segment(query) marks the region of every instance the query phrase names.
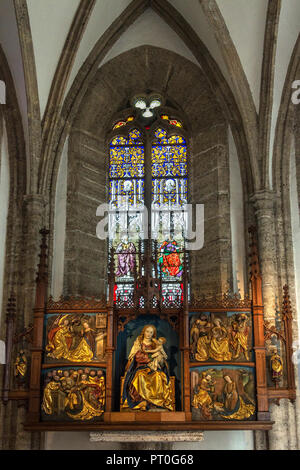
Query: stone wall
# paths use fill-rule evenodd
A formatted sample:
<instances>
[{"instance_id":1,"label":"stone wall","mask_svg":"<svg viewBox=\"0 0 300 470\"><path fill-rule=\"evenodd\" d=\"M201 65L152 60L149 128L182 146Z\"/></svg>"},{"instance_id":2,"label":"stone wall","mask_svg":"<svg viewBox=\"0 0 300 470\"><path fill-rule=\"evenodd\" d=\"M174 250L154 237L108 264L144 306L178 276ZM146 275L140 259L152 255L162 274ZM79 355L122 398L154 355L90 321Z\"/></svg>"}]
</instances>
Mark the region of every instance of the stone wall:
<instances>
[{"instance_id":1,"label":"stone wall","mask_svg":"<svg viewBox=\"0 0 300 470\"><path fill-rule=\"evenodd\" d=\"M229 154L226 124L220 122L202 131L192 139L192 161L191 168L192 202L196 204L204 204L204 247L198 251L191 252L191 290L199 290L201 294L220 294L232 286L231 242L230 223L230 195L229 172Z\"/></svg>"},{"instance_id":2,"label":"stone wall","mask_svg":"<svg viewBox=\"0 0 300 470\"><path fill-rule=\"evenodd\" d=\"M70 137L68 168L67 205L66 235L65 252L64 294L91 296L98 296L105 293L105 281L107 269L107 252L106 241L99 240L96 236L96 227L99 220L96 216L97 207L102 203L106 202L106 162L107 156L104 150L104 141L100 142L94 138L79 131L73 131Z\"/></svg>"},{"instance_id":3,"label":"stone wall","mask_svg":"<svg viewBox=\"0 0 300 470\"><path fill-rule=\"evenodd\" d=\"M229 157L227 133L227 123L218 104L212 94L207 81L200 69L192 63L172 52L149 46L143 46L123 54L107 63L99 70L80 107L71 132L68 156L68 182L64 288L64 294L98 295L105 292L106 254L106 244L96 238L96 209L99 204L107 201L106 183L107 177L108 148L107 139L114 118L120 112L128 107L130 98L138 92L155 91L160 92L171 103L181 116L188 134L190 201L194 203L205 204L205 244L202 250L192 253L191 260L192 271L191 280L192 288L200 288L202 293L220 293L228 289L232 275L230 220Z\"/></svg>"}]
</instances>

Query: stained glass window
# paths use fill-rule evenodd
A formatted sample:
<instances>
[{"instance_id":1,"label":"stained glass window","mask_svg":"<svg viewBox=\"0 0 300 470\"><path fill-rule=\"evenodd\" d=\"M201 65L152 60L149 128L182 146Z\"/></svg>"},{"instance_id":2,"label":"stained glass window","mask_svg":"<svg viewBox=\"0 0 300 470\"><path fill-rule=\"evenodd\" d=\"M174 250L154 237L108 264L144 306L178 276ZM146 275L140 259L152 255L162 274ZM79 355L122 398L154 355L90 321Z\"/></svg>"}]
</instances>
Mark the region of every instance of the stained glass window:
<instances>
[{"instance_id":1,"label":"stained glass window","mask_svg":"<svg viewBox=\"0 0 300 470\"><path fill-rule=\"evenodd\" d=\"M134 120L134 116L129 116L125 119L127 120L121 120L115 123L114 127L113 125L113 130L114 130L127 125L129 123L127 122L132 122Z\"/></svg>"},{"instance_id":2,"label":"stained glass window","mask_svg":"<svg viewBox=\"0 0 300 470\"><path fill-rule=\"evenodd\" d=\"M169 124L173 126L175 126L181 128L183 127L182 122L176 119L170 119L168 115L163 114L163 115L159 116L161 117L161 119L168 121Z\"/></svg>"},{"instance_id":3,"label":"stained glass window","mask_svg":"<svg viewBox=\"0 0 300 470\"><path fill-rule=\"evenodd\" d=\"M158 128L155 133L155 139L152 145L151 161L152 165L152 212L151 216L152 228L152 237L158 241L157 248L157 259L160 276L163 282L162 289L165 304L180 303L182 296L182 284L184 240L184 235L187 223L184 207L187 202L187 152L186 141L182 136L176 135L168 136L166 130L162 128Z\"/></svg>"},{"instance_id":4,"label":"stained glass window","mask_svg":"<svg viewBox=\"0 0 300 470\"><path fill-rule=\"evenodd\" d=\"M144 171L144 146L142 140L140 131L134 129L129 133L127 138L122 136L118 136L113 139L110 146L110 156L109 175L110 179L109 198L111 205L116 208L144 204L144 187L143 183Z\"/></svg>"},{"instance_id":5,"label":"stained glass window","mask_svg":"<svg viewBox=\"0 0 300 470\"><path fill-rule=\"evenodd\" d=\"M151 242L154 264L152 268L154 277L158 276L162 282L161 290L164 306L180 305L183 298L183 286L182 282L184 247L184 235L187 225L186 214L183 208L187 202L187 148L185 139L179 135L168 135L164 128L159 128L155 131L150 154L145 156L145 148L142 133L137 129L131 130L127 136L115 136L112 140L110 146L109 181L109 198L111 211L109 215L109 236L110 244L114 249L114 258L116 282L114 296L119 308L123 305L129 307L134 306L133 301L134 279L137 274L144 275L144 266L137 266L145 247L144 243L146 230L145 223L144 203L151 209ZM145 179L145 159L151 159L151 182ZM145 201L145 195L151 193L151 200ZM146 182L151 184L150 188L145 187Z\"/></svg>"},{"instance_id":6,"label":"stained glass window","mask_svg":"<svg viewBox=\"0 0 300 470\"><path fill-rule=\"evenodd\" d=\"M109 199L110 203L109 224L109 243L114 249L115 254L114 258L116 282L114 296L119 305L125 304L130 307L133 297L133 284L135 272L138 267L138 255L140 244L140 240L143 239L143 224L144 216L143 212L144 204L144 146L141 133L138 129L134 129L129 132L127 137L121 136L117 136L111 141L110 148L109 181Z\"/></svg>"}]
</instances>

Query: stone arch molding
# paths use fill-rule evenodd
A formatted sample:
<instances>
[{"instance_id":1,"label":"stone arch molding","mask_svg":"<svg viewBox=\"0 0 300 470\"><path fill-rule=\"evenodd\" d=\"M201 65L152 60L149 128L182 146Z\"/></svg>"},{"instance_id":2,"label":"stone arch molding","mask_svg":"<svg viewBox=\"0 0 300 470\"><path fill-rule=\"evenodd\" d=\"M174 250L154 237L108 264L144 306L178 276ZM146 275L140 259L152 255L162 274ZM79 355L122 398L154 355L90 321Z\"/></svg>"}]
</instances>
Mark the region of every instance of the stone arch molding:
<instances>
[{"instance_id":1,"label":"stone arch molding","mask_svg":"<svg viewBox=\"0 0 300 470\"><path fill-rule=\"evenodd\" d=\"M82 100L70 131L79 129L94 136L98 140L105 142L107 134L110 130L110 126L114 117L120 111L130 106L129 102L131 97L141 92L153 91L163 95L175 108L179 109L186 122L189 132L192 137L214 125L227 123L226 118L218 102L212 94L206 77L202 70L187 59L171 51L153 46L144 45L130 50L119 55L101 67L90 83L89 88Z\"/></svg>"},{"instance_id":2,"label":"stone arch molding","mask_svg":"<svg viewBox=\"0 0 300 470\"><path fill-rule=\"evenodd\" d=\"M152 46L139 46L116 57L98 69L79 107L70 130L68 158L68 177L64 279L64 294L89 295L98 295L105 291L106 273L106 243L96 238L96 227L99 220L96 215L97 206L107 202L108 172L108 141L114 119L122 110L130 108L130 99L140 92L156 92L164 96L172 109L176 109L186 128L189 142L190 176L189 192L191 203L205 203L205 220L209 222L206 237L207 243L203 251L195 257L194 265L205 266L204 258L219 252L221 244L224 255L221 264L216 257L211 260L209 272L199 277L208 280L202 287L206 291L222 291L231 275L232 264L231 260L229 204L228 129L228 121L215 97L212 93L206 76L200 68L185 58L171 51ZM222 235L217 241L215 235L221 231ZM101 263L95 263L96 259L101 259ZM120 133L125 132L122 127Z\"/></svg>"},{"instance_id":3,"label":"stone arch molding","mask_svg":"<svg viewBox=\"0 0 300 470\"><path fill-rule=\"evenodd\" d=\"M249 193L260 187L260 176L256 156L253 151L257 137L252 125L249 126L249 119L244 119L233 93L221 72L219 67L210 54L206 47L191 27L172 5L165 0L134 0L110 26L97 42L79 71L63 103L60 115L56 117L55 126L51 126L51 132L43 134L43 147L39 181L39 192L44 193L55 181L61 153L64 142L77 115L80 105L97 74L99 65L109 50L133 22L149 7L153 8L180 37L195 56L207 78L211 93L217 100L231 126L238 151L244 181L244 185ZM50 117L53 110L49 106L48 111ZM57 89L53 83L52 89L58 94ZM249 105L248 109L253 109L253 105ZM78 42L82 38L79 33ZM59 93L62 101L63 93ZM62 80L63 85L65 88L65 80ZM62 76L57 71L56 76ZM78 47L75 40L74 47ZM51 94L48 102L51 103ZM44 122L46 127L47 117Z\"/></svg>"}]
</instances>

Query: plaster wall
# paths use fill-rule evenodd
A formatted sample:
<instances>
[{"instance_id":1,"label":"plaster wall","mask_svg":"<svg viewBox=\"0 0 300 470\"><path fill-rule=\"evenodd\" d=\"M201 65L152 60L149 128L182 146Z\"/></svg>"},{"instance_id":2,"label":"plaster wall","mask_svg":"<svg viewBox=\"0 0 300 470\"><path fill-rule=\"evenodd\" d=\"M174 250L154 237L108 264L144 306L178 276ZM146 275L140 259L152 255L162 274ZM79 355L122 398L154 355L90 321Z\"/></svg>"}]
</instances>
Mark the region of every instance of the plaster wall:
<instances>
[{"instance_id":1,"label":"plaster wall","mask_svg":"<svg viewBox=\"0 0 300 470\"><path fill-rule=\"evenodd\" d=\"M150 45L167 49L179 54L197 64L197 61L191 52L180 38L177 33L172 30L152 9L147 9L126 31L119 39L110 50L100 65L101 66L116 56L133 48L147 44Z\"/></svg>"},{"instance_id":2,"label":"plaster wall","mask_svg":"<svg viewBox=\"0 0 300 470\"><path fill-rule=\"evenodd\" d=\"M243 191L240 168L237 151L230 127L228 129L229 154L230 180L230 210L232 253L233 290L237 293L239 292L242 298L244 298L246 283L246 260L245 239L243 235L245 230L244 223L244 202Z\"/></svg>"},{"instance_id":3,"label":"plaster wall","mask_svg":"<svg viewBox=\"0 0 300 470\"><path fill-rule=\"evenodd\" d=\"M9 167L9 160L8 147L7 136L5 127L5 123L3 123L3 133L1 145L0 150L0 162L1 160L0 169L0 218L1 222L0 227L0 322L5 315L5 310L3 306L3 296L4 280L5 258L6 239L7 225L7 221L9 202L9 195L10 187L9 180L10 176ZM0 333L0 339L5 339L2 337L2 333ZM1 362L1 355L0 357L0 364Z\"/></svg>"},{"instance_id":4,"label":"plaster wall","mask_svg":"<svg viewBox=\"0 0 300 470\"><path fill-rule=\"evenodd\" d=\"M297 177L296 158L294 140L293 140L291 152L290 165L290 194L291 216L292 233L293 245L294 263L295 271L295 289L296 295L297 313L298 325L300 321L300 228L299 205L298 198L297 181ZM300 329L298 329L299 334L300 336Z\"/></svg>"},{"instance_id":5,"label":"plaster wall","mask_svg":"<svg viewBox=\"0 0 300 470\"><path fill-rule=\"evenodd\" d=\"M64 146L60 163L57 180L55 200L55 212L54 219L53 238L54 236L53 245L52 278L51 289L51 294L56 300L62 295L63 291L64 258L66 221L66 209L67 187L67 175L68 153L68 139L67 139Z\"/></svg>"}]
</instances>

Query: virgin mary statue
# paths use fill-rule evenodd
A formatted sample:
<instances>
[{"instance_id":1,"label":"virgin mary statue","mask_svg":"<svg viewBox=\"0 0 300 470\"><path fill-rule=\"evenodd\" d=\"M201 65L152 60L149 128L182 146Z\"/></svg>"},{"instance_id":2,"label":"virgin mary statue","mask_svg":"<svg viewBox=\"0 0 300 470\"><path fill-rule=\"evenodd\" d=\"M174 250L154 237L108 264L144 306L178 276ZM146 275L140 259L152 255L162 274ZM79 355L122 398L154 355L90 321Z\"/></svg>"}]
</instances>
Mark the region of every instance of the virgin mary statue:
<instances>
[{"instance_id":1,"label":"virgin mary statue","mask_svg":"<svg viewBox=\"0 0 300 470\"><path fill-rule=\"evenodd\" d=\"M161 343L164 338L156 338L157 334L156 329L153 325L146 325L135 341L131 349L128 359L123 387L123 391L121 401L121 410L129 409L146 411L147 410L164 410L175 411L175 406L173 400L173 392L167 364L165 359L167 355L163 352L160 356L160 360L155 362L155 367L153 366L154 362L153 357L157 356L162 349Z\"/></svg>"}]
</instances>

